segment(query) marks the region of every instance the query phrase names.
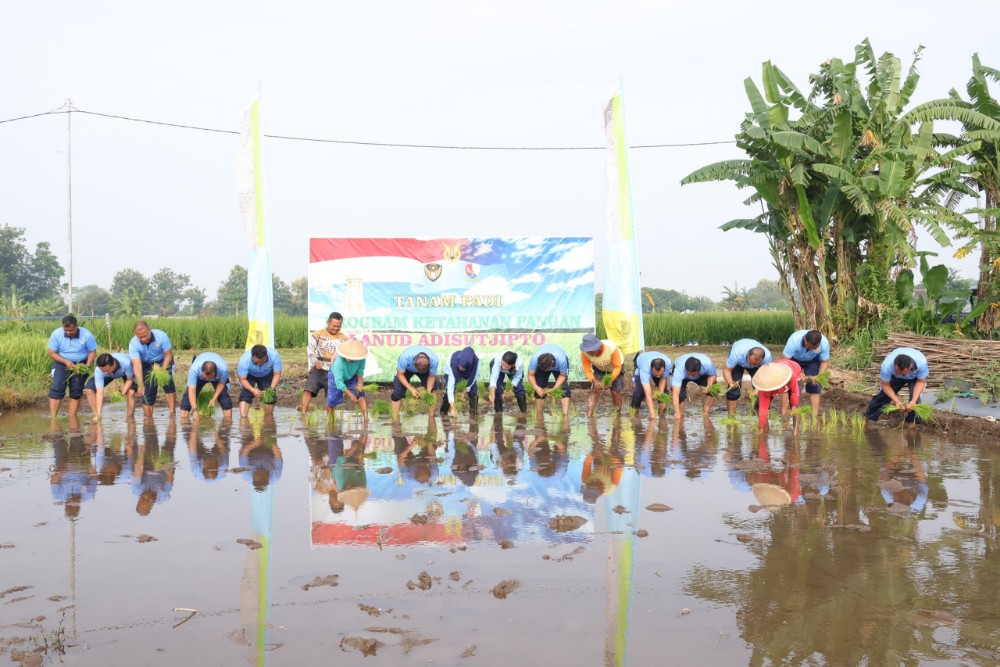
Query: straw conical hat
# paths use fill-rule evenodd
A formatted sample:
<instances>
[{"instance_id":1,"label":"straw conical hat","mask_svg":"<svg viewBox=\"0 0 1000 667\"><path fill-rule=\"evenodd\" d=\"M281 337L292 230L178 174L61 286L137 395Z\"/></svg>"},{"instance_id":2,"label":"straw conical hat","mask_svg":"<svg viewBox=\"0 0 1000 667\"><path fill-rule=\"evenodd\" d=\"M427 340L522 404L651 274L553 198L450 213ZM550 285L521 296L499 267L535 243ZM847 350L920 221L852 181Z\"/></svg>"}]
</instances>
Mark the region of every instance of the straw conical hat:
<instances>
[{"instance_id":1,"label":"straw conical hat","mask_svg":"<svg viewBox=\"0 0 1000 667\"><path fill-rule=\"evenodd\" d=\"M752 384L758 391L774 391L786 385L792 376L792 369L784 364L772 363L768 363L761 366L752 378Z\"/></svg>"},{"instance_id":2,"label":"straw conical hat","mask_svg":"<svg viewBox=\"0 0 1000 667\"><path fill-rule=\"evenodd\" d=\"M370 492L367 488L352 488L338 494L339 499L346 505L357 511L369 496Z\"/></svg>"},{"instance_id":3,"label":"straw conical hat","mask_svg":"<svg viewBox=\"0 0 1000 667\"><path fill-rule=\"evenodd\" d=\"M753 494L759 503L764 506L787 505L791 503L791 496L785 489L777 485L766 483L758 483L752 485L752 490Z\"/></svg>"},{"instance_id":4,"label":"straw conical hat","mask_svg":"<svg viewBox=\"0 0 1000 667\"><path fill-rule=\"evenodd\" d=\"M368 348L360 341L352 339L344 342L337 347L337 355L349 360L358 360L365 359L368 354Z\"/></svg>"}]
</instances>

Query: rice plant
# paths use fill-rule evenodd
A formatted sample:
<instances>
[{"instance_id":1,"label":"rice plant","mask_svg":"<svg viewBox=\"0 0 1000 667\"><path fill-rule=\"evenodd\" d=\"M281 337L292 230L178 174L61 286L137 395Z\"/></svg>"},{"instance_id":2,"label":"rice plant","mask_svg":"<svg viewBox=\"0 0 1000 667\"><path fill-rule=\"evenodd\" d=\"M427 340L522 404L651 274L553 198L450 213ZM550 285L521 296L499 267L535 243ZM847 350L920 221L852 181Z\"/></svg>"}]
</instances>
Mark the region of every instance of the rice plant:
<instances>
[{"instance_id":1,"label":"rice plant","mask_svg":"<svg viewBox=\"0 0 1000 667\"><path fill-rule=\"evenodd\" d=\"M435 406L437 398L433 392L427 391L422 396L420 400L426 408L432 408Z\"/></svg>"},{"instance_id":2,"label":"rice plant","mask_svg":"<svg viewBox=\"0 0 1000 667\"><path fill-rule=\"evenodd\" d=\"M144 379L147 385L160 389L169 385L172 380L172 376L170 372L157 364L153 364L149 373L145 375Z\"/></svg>"},{"instance_id":3,"label":"rice plant","mask_svg":"<svg viewBox=\"0 0 1000 667\"><path fill-rule=\"evenodd\" d=\"M276 391L273 387L268 387L262 392L260 397L261 403L267 405L271 405L275 404L277 400Z\"/></svg>"},{"instance_id":4,"label":"rice plant","mask_svg":"<svg viewBox=\"0 0 1000 667\"><path fill-rule=\"evenodd\" d=\"M601 379L601 383L604 388L610 387L613 381L612 374L610 373L605 373Z\"/></svg>"},{"instance_id":5,"label":"rice plant","mask_svg":"<svg viewBox=\"0 0 1000 667\"><path fill-rule=\"evenodd\" d=\"M536 394L534 386L529 382L525 384L525 389L526 395L529 400L533 400L536 399Z\"/></svg>"},{"instance_id":6,"label":"rice plant","mask_svg":"<svg viewBox=\"0 0 1000 667\"><path fill-rule=\"evenodd\" d=\"M789 414L793 417L798 417L813 416L813 410L811 406L800 406L791 409Z\"/></svg>"},{"instance_id":7,"label":"rice plant","mask_svg":"<svg viewBox=\"0 0 1000 667\"><path fill-rule=\"evenodd\" d=\"M547 390L547 395L553 399L554 401L558 401L565 398L565 390L561 386Z\"/></svg>"},{"instance_id":8,"label":"rice plant","mask_svg":"<svg viewBox=\"0 0 1000 667\"><path fill-rule=\"evenodd\" d=\"M717 345L747 337L766 343L784 343L796 328L791 311L764 311L760 312L700 312L687 314L668 312L643 315L643 325L646 346L665 346L680 341L697 341L702 344ZM597 338L607 338L602 318L597 316Z\"/></svg>"},{"instance_id":9,"label":"rice plant","mask_svg":"<svg viewBox=\"0 0 1000 667\"><path fill-rule=\"evenodd\" d=\"M371 414L378 416L385 416L391 414L391 405L389 401L383 399L375 400L371 408Z\"/></svg>"},{"instance_id":10,"label":"rice plant","mask_svg":"<svg viewBox=\"0 0 1000 667\"><path fill-rule=\"evenodd\" d=\"M917 403L911 409L921 421L930 424L937 423L937 419L933 414L933 408L928 404ZM882 408L882 414L890 414L903 411L896 404L889 404Z\"/></svg>"},{"instance_id":11,"label":"rice plant","mask_svg":"<svg viewBox=\"0 0 1000 667\"><path fill-rule=\"evenodd\" d=\"M637 414L638 413L638 409L637 408L630 405L629 405L627 409L627 413L630 418L634 418Z\"/></svg>"},{"instance_id":12,"label":"rice plant","mask_svg":"<svg viewBox=\"0 0 1000 667\"><path fill-rule=\"evenodd\" d=\"M367 394L374 394L380 392L380 386L377 382L363 385L362 390Z\"/></svg>"},{"instance_id":13,"label":"rice plant","mask_svg":"<svg viewBox=\"0 0 1000 667\"><path fill-rule=\"evenodd\" d=\"M214 395L214 391L210 386L205 388L197 395L197 411L199 415L209 417L213 415L215 411L215 406L211 402Z\"/></svg>"},{"instance_id":14,"label":"rice plant","mask_svg":"<svg viewBox=\"0 0 1000 667\"><path fill-rule=\"evenodd\" d=\"M819 385L822 389L830 389L832 385L831 384L831 373L828 369L820 373L814 377L815 384Z\"/></svg>"},{"instance_id":15,"label":"rice plant","mask_svg":"<svg viewBox=\"0 0 1000 667\"><path fill-rule=\"evenodd\" d=\"M858 413L853 413L850 418L850 429L855 436L863 434L866 426L867 420L864 414Z\"/></svg>"},{"instance_id":16,"label":"rice plant","mask_svg":"<svg viewBox=\"0 0 1000 667\"><path fill-rule=\"evenodd\" d=\"M83 377L85 381L90 379L94 374L95 368L92 366L80 363L76 363L74 368L69 370L67 374L67 385L75 377Z\"/></svg>"},{"instance_id":17,"label":"rice plant","mask_svg":"<svg viewBox=\"0 0 1000 667\"><path fill-rule=\"evenodd\" d=\"M125 402L127 398L119 391L115 390L115 391L106 392L105 397L108 402L113 404Z\"/></svg>"},{"instance_id":18,"label":"rice plant","mask_svg":"<svg viewBox=\"0 0 1000 667\"><path fill-rule=\"evenodd\" d=\"M664 392L658 391L653 394L654 399L659 403L666 404L672 403L672 398L671 394Z\"/></svg>"},{"instance_id":19,"label":"rice plant","mask_svg":"<svg viewBox=\"0 0 1000 667\"><path fill-rule=\"evenodd\" d=\"M708 388L708 395L714 398L719 398L729 391L729 385L725 382L718 382L711 384Z\"/></svg>"}]
</instances>

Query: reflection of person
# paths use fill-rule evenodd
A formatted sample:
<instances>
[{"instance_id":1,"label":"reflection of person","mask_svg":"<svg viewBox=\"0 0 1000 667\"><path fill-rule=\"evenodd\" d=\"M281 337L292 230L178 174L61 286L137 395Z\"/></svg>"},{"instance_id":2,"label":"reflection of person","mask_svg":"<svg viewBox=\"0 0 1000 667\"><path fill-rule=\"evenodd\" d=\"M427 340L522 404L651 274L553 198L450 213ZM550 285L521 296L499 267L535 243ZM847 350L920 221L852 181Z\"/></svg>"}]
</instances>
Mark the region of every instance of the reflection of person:
<instances>
[{"instance_id":1,"label":"reflection of person","mask_svg":"<svg viewBox=\"0 0 1000 667\"><path fill-rule=\"evenodd\" d=\"M436 449L433 434L404 436L401 431L393 430L394 452L396 456L398 468L402 476L413 480L420 484L432 485L438 476Z\"/></svg>"},{"instance_id":2,"label":"reflection of person","mask_svg":"<svg viewBox=\"0 0 1000 667\"><path fill-rule=\"evenodd\" d=\"M75 416L79 408L80 399L83 394L86 376L78 373L71 373L78 364L91 365L96 355L97 343L92 333L84 327L80 327L75 316L66 314L61 321L61 327L54 330L50 336L48 343L48 355L52 360L52 383L48 393L50 416L55 418L68 387L69 393L68 415Z\"/></svg>"},{"instance_id":3,"label":"reflection of person","mask_svg":"<svg viewBox=\"0 0 1000 667\"><path fill-rule=\"evenodd\" d=\"M590 434L592 442L592 451L584 460L581 472L582 492L583 497L586 502L592 504L601 496L614 490L620 482L623 474L623 461L610 448L606 448L602 441L595 425L591 421Z\"/></svg>"},{"instance_id":4,"label":"reflection of person","mask_svg":"<svg viewBox=\"0 0 1000 667\"><path fill-rule=\"evenodd\" d=\"M765 432L768 428L768 413L772 398L776 396L780 398L780 411L782 418L787 416L789 404L793 407L798 407L800 394L799 381L802 374L802 370L798 363L789 359L782 359L778 361L762 365L752 378L752 384L757 391L759 424L759 428Z\"/></svg>"},{"instance_id":5,"label":"reflection of person","mask_svg":"<svg viewBox=\"0 0 1000 667\"><path fill-rule=\"evenodd\" d=\"M828 339L820 332L816 330L800 330L793 333L787 340L783 353L784 357L797 362L801 367L805 382L805 390L809 396L814 415L819 415L821 387L814 378L828 369L830 356L830 345Z\"/></svg>"},{"instance_id":6,"label":"reflection of person","mask_svg":"<svg viewBox=\"0 0 1000 667\"><path fill-rule=\"evenodd\" d=\"M127 355L123 353L104 353L97 357L95 364L95 371L93 376L87 380L84 390L95 420L99 420L102 415L105 385L110 381L121 378L123 382L121 393L127 397L127 416L132 419L135 409L135 388L132 365Z\"/></svg>"},{"instance_id":7,"label":"reflection of person","mask_svg":"<svg viewBox=\"0 0 1000 667\"><path fill-rule=\"evenodd\" d=\"M302 395L301 404L301 410L303 414L307 412L311 399L316 397L320 391L327 391L328 385L328 373L335 357L338 346L349 339L347 335L341 331L343 316L338 312L331 312L328 318L326 327L310 334L307 346L307 352L310 369Z\"/></svg>"},{"instance_id":8,"label":"reflection of person","mask_svg":"<svg viewBox=\"0 0 1000 667\"><path fill-rule=\"evenodd\" d=\"M336 504L342 508L346 502L356 509L368 498L367 478L364 463L364 455L367 444L367 433L362 431L351 443L350 447L345 450L345 444L343 438L337 437L328 438L329 452L329 460L332 472L332 477L336 490L330 493L331 510L334 510L334 495L338 496Z\"/></svg>"},{"instance_id":9,"label":"reflection of person","mask_svg":"<svg viewBox=\"0 0 1000 667\"><path fill-rule=\"evenodd\" d=\"M669 357L659 352L651 351L636 355L635 360L634 389L630 407L638 409L645 401L651 418L658 414L662 416L667 408L666 403L660 403L657 411L653 387L655 386L657 393L666 392L667 385L672 367L672 363Z\"/></svg>"},{"instance_id":10,"label":"reflection of person","mask_svg":"<svg viewBox=\"0 0 1000 667\"><path fill-rule=\"evenodd\" d=\"M479 471L476 440L464 436L456 438L454 431L450 430L447 433L447 460L453 474L466 486L474 486Z\"/></svg>"},{"instance_id":11,"label":"reflection of person","mask_svg":"<svg viewBox=\"0 0 1000 667\"><path fill-rule=\"evenodd\" d=\"M683 416L683 404L687 399L687 387L688 383L694 383L701 387L705 397L703 410L706 418L715 399L709 393L710 384L715 382L716 375L716 369L711 359L702 353L689 353L676 358L671 379L671 386L672 400L675 420Z\"/></svg>"},{"instance_id":12,"label":"reflection of person","mask_svg":"<svg viewBox=\"0 0 1000 667\"><path fill-rule=\"evenodd\" d=\"M867 410L867 419L873 422L878 420L884 407L890 404L895 405L906 414L904 422L909 424L922 423L913 410L913 406L920 403L920 398L929 378L929 369L926 357L915 348L901 347L893 350L885 357L880 369L881 389L871 400ZM909 403L903 404L898 395L903 386L908 386L910 398Z\"/></svg>"},{"instance_id":13,"label":"reflection of person","mask_svg":"<svg viewBox=\"0 0 1000 667\"><path fill-rule=\"evenodd\" d=\"M730 389L726 393L728 414L734 414L741 394L741 384L744 373L750 374L751 380L761 365L772 361L772 356L770 350L756 340L750 339L740 339L733 344L723 372L724 378Z\"/></svg>"},{"instance_id":14,"label":"reflection of person","mask_svg":"<svg viewBox=\"0 0 1000 667\"><path fill-rule=\"evenodd\" d=\"M214 445L213 449L208 449L201 440L197 426L189 427L188 440L189 465L194 476L206 482L216 481L225 477L227 473L229 463L228 442L229 438L228 425L224 422L219 429L214 431Z\"/></svg>"},{"instance_id":15,"label":"reflection of person","mask_svg":"<svg viewBox=\"0 0 1000 667\"><path fill-rule=\"evenodd\" d=\"M569 363L566 352L556 344L546 344L538 347L529 360L527 377L535 392L536 418L541 419L545 399L550 391L560 388L564 392L561 402L561 406L564 419L568 419L571 391L568 381ZM552 385L550 390L550 380Z\"/></svg>"},{"instance_id":16,"label":"reflection of person","mask_svg":"<svg viewBox=\"0 0 1000 667\"><path fill-rule=\"evenodd\" d=\"M174 472L175 466L172 447L159 448L157 429L150 419L143 424L143 439L135 456L131 486L133 494L137 496L136 512L141 516L148 516L155 504L166 502L170 497L174 482Z\"/></svg>"},{"instance_id":17,"label":"reflection of person","mask_svg":"<svg viewBox=\"0 0 1000 667\"><path fill-rule=\"evenodd\" d=\"M354 404L358 404L365 421L368 422L368 412L363 382L363 377L365 372L368 349L360 340L349 340L339 346L336 358L331 367L328 380L327 399L327 413L332 412L333 408L343 403L345 398Z\"/></svg>"},{"instance_id":18,"label":"reflection of person","mask_svg":"<svg viewBox=\"0 0 1000 667\"><path fill-rule=\"evenodd\" d=\"M543 423L531 443L525 442L525 451L529 456L530 468L541 477L547 478L560 477L565 474L568 466L568 454L566 437L561 431L549 432Z\"/></svg>"},{"instance_id":19,"label":"reflection of person","mask_svg":"<svg viewBox=\"0 0 1000 667\"><path fill-rule=\"evenodd\" d=\"M258 344L243 353L238 361L237 374L241 390L238 398L241 417L247 417L253 399L262 395L263 391L269 388L276 390L281 378L283 366L279 353L273 348ZM262 402L265 414L273 414L276 400L276 396L274 401Z\"/></svg>"},{"instance_id":20,"label":"reflection of person","mask_svg":"<svg viewBox=\"0 0 1000 667\"><path fill-rule=\"evenodd\" d=\"M54 427L52 440L54 461L50 474L50 488L53 500L63 504L65 516L70 519L75 519L79 516L82 502L94 498L98 485L98 468L91 459L91 454L81 434L73 435L67 440L66 433ZM80 428L79 421L72 415L69 420L69 429L77 434Z\"/></svg>"},{"instance_id":21,"label":"reflection of person","mask_svg":"<svg viewBox=\"0 0 1000 667\"><path fill-rule=\"evenodd\" d=\"M431 349L421 346L411 346L404 349L398 358L396 375L394 379L391 396L392 417L394 422L399 421L399 413L402 401L408 390L417 398L421 398L425 392L434 392L439 363L438 356ZM414 376L419 379L420 385L416 387L411 383ZM432 416L434 411L434 406L430 405L428 414Z\"/></svg>"},{"instance_id":22,"label":"reflection of person","mask_svg":"<svg viewBox=\"0 0 1000 667\"><path fill-rule=\"evenodd\" d=\"M905 442L897 446L886 447L879 434L872 434L871 443L883 449L882 458L883 464L880 470L880 493L890 510L918 514L925 508L929 495L926 467L917 453L919 442L909 431L904 436Z\"/></svg>"},{"instance_id":23,"label":"reflection of person","mask_svg":"<svg viewBox=\"0 0 1000 667\"><path fill-rule=\"evenodd\" d=\"M591 383L591 388L588 405L588 418L593 417L599 397L607 387L603 384L603 378L610 373L611 381L610 385L612 400L616 413L620 414L622 405L622 396L624 389L624 378L622 372L624 365L624 355L613 341L598 339L596 335L588 333L584 335L580 347L584 374Z\"/></svg>"},{"instance_id":24,"label":"reflection of person","mask_svg":"<svg viewBox=\"0 0 1000 667\"><path fill-rule=\"evenodd\" d=\"M232 400L228 393L229 383L228 366L221 356L212 352L204 352L194 359L189 370L186 390L182 396L181 403L181 419L187 419L192 409L197 410L197 397L206 383L211 385L215 389L209 405L213 406L217 403L223 410L224 417L228 419L232 416Z\"/></svg>"},{"instance_id":25,"label":"reflection of person","mask_svg":"<svg viewBox=\"0 0 1000 667\"><path fill-rule=\"evenodd\" d=\"M478 416L478 380L479 359L472 347L467 347L452 354L448 365L444 368L446 387L446 392L441 404L441 413L457 417L457 413L455 405L455 396L456 384L464 380L467 384L465 391L468 395L469 401L470 417L474 418Z\"/></svg>"},{"instance_id":26,"label":"reflection of person","mask_svg":"<svg viewBox=\"0 0 1000 667\"><path fill-rule=\"evenodd\" d=\"M493 441L491 447L491 458L494 464L508 477L515 477L521 466L521 459L518 452L517 444L512 437L509 444L507 440L507 434L504 430L501 414L495 414L493 425Z\"/></svg>"},{"instance_id":27,"label":"reflection of person","mask_svg":"<svg viewBox=\"0 0 1000 667\"><path fill-rule=\"evenodd\" d=\"M514 352L509 350L496 355L489 365L490 375L489 384L490 400L493 404L496 413L502 413L503 409L504 386L508 380L512 387L518 407L522 415L526 412L526 393L523 383L523 360Z\"/></svg>"},{"instance_id":28,"label":"reflection of person","mask_svg":"<svg viewBox=\"0 0 1000 667\"><path fill-rule=\"evenodd\" d=\"M271 436L267 437L257 435L244 445L239 452L239 466L248 469L242 473L244 478L251 482L255 492L265 492L269 485L275 483L280 479L283 467L282 453L275 437ZM273 434L273 419L271 419L271 430Z\"/></svg>"},{"instance_id":29,"label":"reflection of person","mask_svg":"<svg viewBox=\"0 0 1000 667\"><path fill-rule=\"evenodd\" d=\"M166 333L158 329L151 329L146 322L139 320L133 327L134 335L129 344L129 354L137 387L144 387L143 408L146 417L151 416L158 389L152 382L149 375L156 364L170 372L171 380L163 388L169 410L172 415L176 408L176 391L173 376L174 361L171 341Z\"/></svg>"}]
</instances>

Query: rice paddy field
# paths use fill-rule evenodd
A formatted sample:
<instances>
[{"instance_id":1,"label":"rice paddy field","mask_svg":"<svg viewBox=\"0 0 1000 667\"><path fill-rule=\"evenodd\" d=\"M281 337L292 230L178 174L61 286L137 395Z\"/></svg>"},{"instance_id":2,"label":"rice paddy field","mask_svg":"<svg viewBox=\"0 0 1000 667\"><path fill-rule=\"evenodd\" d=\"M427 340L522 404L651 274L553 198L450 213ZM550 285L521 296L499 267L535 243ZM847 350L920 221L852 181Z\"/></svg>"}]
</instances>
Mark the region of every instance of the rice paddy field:
<instances>
[{"instance_id":1,"label":"rice paddy field","mask_svg":"<svg viewBox=\"0 0 1000 667\"><path fill-rule=\"evenodd\" d=\"M697 342L701 345L725 345L741 338L753 338L773 346L783 344L795 326L790 312L709 312L705 313L661 313L644 316L645 338L649 347L680 345ZM27 405L44 396L48 386L51 363L46 351L47 339L60 322L56 320L0 320L0 409ZM163 330L169 335L176 350L213 351L242 350L246 341L247 323L244 316L227 317L147 319L151 328ZM134 319L117 318L111 320L109 328L103 318L80 317L80 323L97 337L99 352L125 350L133 334ZM278 349L302 350L287 357L305 364L308 327L306 317L281 317L275 320L275 342ZM597 336L605 336L603 325L598 317Z\"/></svg>"}]
</instances>

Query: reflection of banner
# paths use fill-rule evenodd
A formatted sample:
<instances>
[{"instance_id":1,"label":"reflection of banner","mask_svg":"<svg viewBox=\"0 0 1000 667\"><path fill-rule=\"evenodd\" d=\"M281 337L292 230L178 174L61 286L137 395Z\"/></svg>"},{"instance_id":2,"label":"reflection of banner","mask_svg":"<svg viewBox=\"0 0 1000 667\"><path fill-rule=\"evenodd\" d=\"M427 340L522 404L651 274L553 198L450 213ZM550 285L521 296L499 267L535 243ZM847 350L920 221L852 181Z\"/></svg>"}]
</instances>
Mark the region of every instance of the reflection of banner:
<instances>
[{"instance_id":1,"label":"reflection of banner","mask_svg":"<svg viewBox=\"0 0 1000 667\"><path fill-rule=\"evenodd\" d=\"M259 95L247 111L242 121L237 170L237 195L251 251L247 269L247 310L249 325L246 346L247 350L255 344L274 345L273 330L273 291L269 251L269 235L264 212L261 112Z\"/></svg>"},{"instance_id":2,"label":"reflection of banner","mask_svg":"<svg viewBox=\"0 0 1000 667\"><path fill-rule=\"evenodd\" d=\"M607 147L606 160L607 202L606 208L607 250L602 311L602 318L608 338L613 341L627 354L639 351L645 346L641 308L637 249L634 232L623 106L623 94L620 86L604 110Z\"/></svg>"},{"instance_id":3,"label":"reflection of banner","mask_svg":"<svg viewBox=\"0 0 1000 667\"><path fill-rule=\"evenodd\" d=\"M511 349L525 355L546 342L561 345L573 360L581 333L594 329L593 239L577 237L561 238L322 238L310 238L309 291L309 326L315 330L324 327L330 311L343 313L345 332L363 337L378 365L368 364L369 379L389 379L400 351L411 344L433 347L442 357L466 346L473 346L482 360L483 375L493 354ZM572 367L574 377L581 371Z\"/></svg>"}]
</instances>

